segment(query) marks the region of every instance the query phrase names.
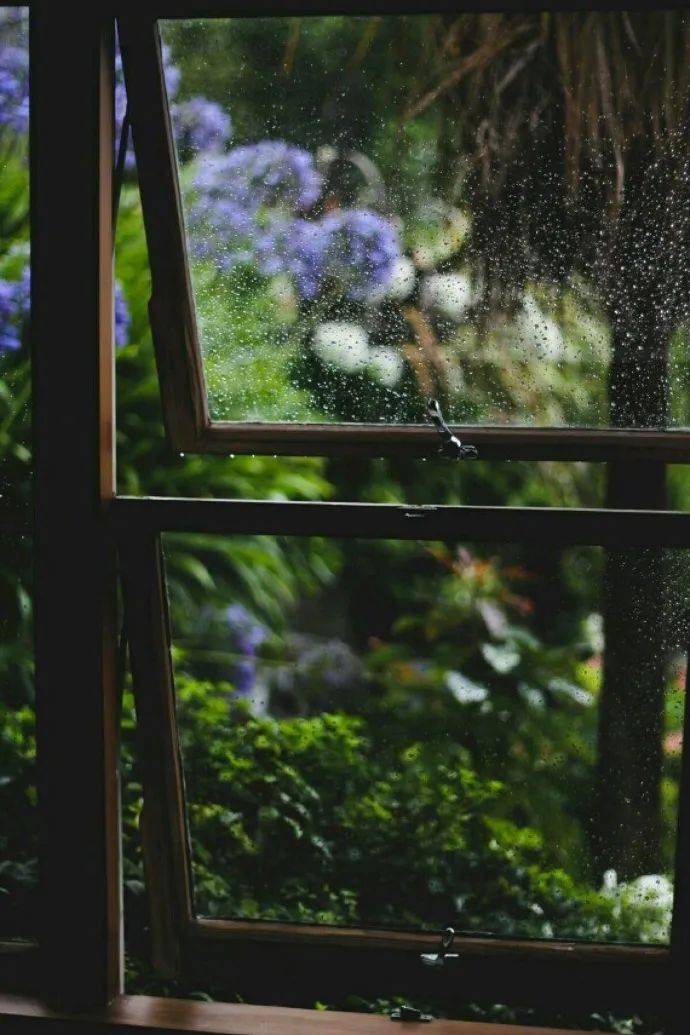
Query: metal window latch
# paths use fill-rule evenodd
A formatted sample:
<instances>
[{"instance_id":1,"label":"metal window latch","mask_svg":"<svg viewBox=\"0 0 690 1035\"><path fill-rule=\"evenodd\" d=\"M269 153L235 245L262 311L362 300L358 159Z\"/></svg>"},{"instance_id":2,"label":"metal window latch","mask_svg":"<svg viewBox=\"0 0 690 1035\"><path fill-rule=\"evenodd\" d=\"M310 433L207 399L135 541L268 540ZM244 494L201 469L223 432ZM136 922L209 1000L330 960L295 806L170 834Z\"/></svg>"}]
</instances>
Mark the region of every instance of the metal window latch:
<instances>
[{"instance_id":1,"label":"metal window latch","mask_svg":"<svg viewBox=\"0 0 690 1035\"><path fill-rule=\"evenodd\" d=\"M403 1005L393 1010L389 1015L391 1020L412 1023L427 1023L434 1019L431 1015L425 1014L413 1007L407 1005Z\"/></svg>"},{"instance_id":2,"label":"metal window latch","mask_svg":"<svg viewBox=\"0 0 690 1035\"><path fill-rule=\"evenodd\" d=\"M459 958L458 954L451 952L455 937L455 930L451 927L447 927L441 934L438 952L421 954L420 959L426 966L443 967L447 960L455 960ZM422 1013L419 1009L407 1005L403 1005L390 1012L390 1020L412 1023L425 1023L435 1019L430 1015Z\"/></svg>"},{"instance_id":3,"label":"metal window latch","mask_svg":"<svg viewBox=\"0 0 690 1035\"><path fill-rule=\"evenodd\" d=\"M468 444L463 444L452 432L444 420L438 400L430 398L427 405L427 414L437 430L441 439L441 454L449 458L458 460L467 459L476 459L479 453L475 446Z\"/></svg>"},{"instance_id":4,"label":"metal window latch","mask_svg":"<svg viewBox=\"0 0 690 1035\"><path fill-rule=\"evenodd\" d=\"M439 950L435 953L427 953L421 954L421 960L425 965L435 967L443 967L447 960L453 959L454 960L459 959L458 954L450 951L453 946L455 935L455 930L451 927L447 927L441 935Z\"/></svg>"}]
</instances>

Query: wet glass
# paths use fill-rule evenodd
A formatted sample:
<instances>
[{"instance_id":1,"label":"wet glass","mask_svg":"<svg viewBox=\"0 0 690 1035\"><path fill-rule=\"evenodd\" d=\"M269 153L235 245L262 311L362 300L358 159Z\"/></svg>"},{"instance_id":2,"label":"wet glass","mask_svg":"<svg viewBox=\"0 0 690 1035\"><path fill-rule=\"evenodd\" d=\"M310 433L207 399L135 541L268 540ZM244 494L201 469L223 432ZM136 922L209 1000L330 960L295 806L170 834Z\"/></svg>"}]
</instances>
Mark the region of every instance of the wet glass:
<instances>
[{"instance_id":1,"label":"wet glass","mask_svg":"<svg viewBox=\"0 0 690 1035\"><path fill-rule=\"evenodd\" d=\"M1 7L0 16L0 817L0 941L36 935L37 827L35 777L35 731L32 620L33 575L32 524L31 381L27 329L29 310L29 179L28 156L29 84L28 15L27 8Z\"/></svg>"},{"instance_id":2,"label":"wet glass","mask_svg":"<svg viewBox=\"0 0 690 1035\"><path fill-rule=\"evenodd\" d=\"M245 18L162 22L166 76L181 183L188 247L211 417L216 421L424 423L427 398L439 396L448 419L458 423L517 426L686 428L690 423L690 374L687 355L690 182L688 174L688 59L690 22L684 12L477 14L365 17Z\"/></svg>"},{"instance_id":3,"label":"wet glass","mask_svg":"<svg viewBox=\"0 0 690 1035\"><path fill-rule=\"evenodd\" d=\"M424 930L444 928L531 938L568 938L609 942L668 943L686 672L690 561L682 550L604 551L598 548L272 537L220 537L164 535L180 730L192 851L195 907L204 916Z\"/></svg>"}]
</instances>

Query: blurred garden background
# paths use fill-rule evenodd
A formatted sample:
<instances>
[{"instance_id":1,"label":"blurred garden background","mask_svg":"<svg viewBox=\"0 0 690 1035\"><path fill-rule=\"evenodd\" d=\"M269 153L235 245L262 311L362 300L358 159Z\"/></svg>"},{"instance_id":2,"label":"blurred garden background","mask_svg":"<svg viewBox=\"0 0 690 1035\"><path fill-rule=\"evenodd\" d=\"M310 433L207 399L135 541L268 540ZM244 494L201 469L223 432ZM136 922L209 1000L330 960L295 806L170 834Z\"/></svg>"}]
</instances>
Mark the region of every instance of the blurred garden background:
<instances>
[{"instance_id":1,"label":"blurred garden background","mask_svg":"<svg viewBox=\"0 0 690 1035\"><path fill-rule=\"evenodd\" d=\"M221 20L162 24L163 54L211 413L220 420L423 422L427 398L438 396L449 419L465 423L603 427L686 427L690 422L688 339L690 208L687 131L690 26L685 15L499 15ZM171 535L164 540L197 907L202 915L482 932L527 937L663 943L669 938L677 797L687 663L690 567L684 550L608 550L529 544L440 543ZM116 308L119 491L128 494L266 499L564 506L622 505L619 484L604 465L591 463L299 458L174 455L166 444L147 309L151 281L131 142L116 222ZM31 627L31 471L29 313L28 55L26 14L6 7L0 18L0 936L35 933L36 844ZM131 990L158 988L147 966L147 910L139 831L141 792L131 688L124 678L124 837ZM690 480L683 466L668 466L662 504L687 509ZM659 1029L599 1016L579 1023L631 1032ZM68 298L64 323L43 347L70 348ZM118 59L115 121L122 127L127 97Z\"/></svg>"}]
</instances>

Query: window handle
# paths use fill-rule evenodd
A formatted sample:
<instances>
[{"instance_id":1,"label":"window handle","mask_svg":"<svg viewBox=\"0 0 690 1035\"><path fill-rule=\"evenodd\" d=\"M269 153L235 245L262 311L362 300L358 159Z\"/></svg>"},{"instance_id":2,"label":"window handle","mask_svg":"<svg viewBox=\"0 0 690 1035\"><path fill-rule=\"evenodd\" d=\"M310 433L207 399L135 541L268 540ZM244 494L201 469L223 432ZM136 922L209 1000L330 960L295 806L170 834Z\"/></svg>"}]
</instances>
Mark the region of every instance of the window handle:
<instances>
[{"instance_id":1,"label":"window handle","mask_svg":"<svg viewBox=\"0 0 690 1035\"><path fill-rule=\"evenodd\" d=\"M394 1010L389 1015L391 1020L409 1023L427 1023L434 1019L431 1015L425 1014L416 1008L406 1005L402 1005Z\"/></svg>"},{"instance_id":2,"label":"window handle","mask_svg":"<svg viewBox=\"0 0 690 1035\"><path fill-rule=\"evenodd\" d=\"M449 926L441 934L438 952L421 954L420 959L426 966L443 967L447 960L458 960L458 954L451 952L455 937L455 930ZM435 1019L430 1015L423 1013L417 1008L404 1004L392 1011L389 1015L391 1020L410 1023L425 1023Z\"/></svg>"},{"instance_id":3,"label":"window handle","mask_svg":"<svg viewBox=\"0 0 690 1035\"><path fill-rule=\"evenodd\" d=\"M430 398L427 405L427 414L437 430L441 439L441 454L455 460L474 459L478 458L478 451L475 446L468 444L463 444L452 432L444 420L438 400Z\"/></svg>"},{"instance_id":4,"label":"window handle","mask_svg":"<svg viewBox=\"0 0 690 1035\"><path fill-rule=\"evenodd\" d=\"M453 946L455 935L455 930L451 927L447 927L442 934L438 951L434 953L425 953L421 954L421 960L425 965L435 967L441 967L445 966L447 960L458 960L458 954L450 951Z\"/></svg>"}]
</instances>

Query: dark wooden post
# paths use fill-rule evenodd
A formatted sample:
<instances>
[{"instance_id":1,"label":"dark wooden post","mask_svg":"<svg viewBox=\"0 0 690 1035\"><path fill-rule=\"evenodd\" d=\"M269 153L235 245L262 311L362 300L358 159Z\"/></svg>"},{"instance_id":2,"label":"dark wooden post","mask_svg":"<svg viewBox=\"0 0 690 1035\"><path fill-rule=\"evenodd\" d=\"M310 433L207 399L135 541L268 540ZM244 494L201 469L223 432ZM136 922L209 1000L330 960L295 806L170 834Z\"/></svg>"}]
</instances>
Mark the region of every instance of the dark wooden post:
<instances>
[{"instance_id":1,"label":"dark wooden post","mask_svg":"<svg viewBox=\"0 0 690 1035\"><path fill-rule=\"evenodd\" d=\"M122 967L115 609L115 569L105 521L105 506L114 494L112 281L113 29L99 1L71 11L51 0L34 0L31 6L31 105L32 341L36 491L36 676L41 837L42 973L45 996L71 1007L104 1004L120 991Z\"/></svg>"}]
</instances>

